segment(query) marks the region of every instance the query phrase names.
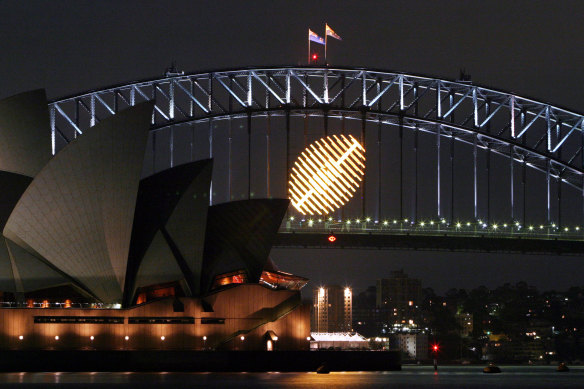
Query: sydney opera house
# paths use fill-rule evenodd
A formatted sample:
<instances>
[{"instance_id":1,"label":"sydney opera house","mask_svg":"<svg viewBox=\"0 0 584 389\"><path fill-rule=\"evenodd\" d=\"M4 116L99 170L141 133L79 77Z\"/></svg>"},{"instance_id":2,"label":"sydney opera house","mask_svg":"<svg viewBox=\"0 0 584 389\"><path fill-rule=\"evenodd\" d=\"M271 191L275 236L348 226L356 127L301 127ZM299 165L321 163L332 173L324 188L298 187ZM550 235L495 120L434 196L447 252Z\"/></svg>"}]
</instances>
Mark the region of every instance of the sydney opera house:
<instances>
[{"instance_id":1,"label":"sydney opera house","mask_svg":"<svg viewBox=\"0 0 584 389\"><path fill-rule=\"evenodd\" d=\"M90 128L52 156L46 93L40 90L17 95L0 101L0 228L2 232L0 251L0 349L125 349L308 350L310 333L309 306L301 303L300 291L307 279L280 271L269 257L271 246L289 204L287 199L243 200L208 206L213 160L202 160L170 168L147 177L141 175L153 106L150 102L140 104L118 113Z\"/></svg>"}]
</instances>

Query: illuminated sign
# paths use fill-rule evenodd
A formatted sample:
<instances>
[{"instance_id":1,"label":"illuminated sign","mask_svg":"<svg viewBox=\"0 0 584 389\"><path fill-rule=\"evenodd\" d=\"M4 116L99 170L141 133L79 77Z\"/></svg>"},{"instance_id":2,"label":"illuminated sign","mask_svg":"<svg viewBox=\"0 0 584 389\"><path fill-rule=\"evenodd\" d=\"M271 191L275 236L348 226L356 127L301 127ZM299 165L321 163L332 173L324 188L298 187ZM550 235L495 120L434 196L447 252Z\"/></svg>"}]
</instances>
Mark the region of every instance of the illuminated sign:
<instances>
[{"instance_id":1,"label":"illuminated sign","mask_svg":"<svg viewBox=\"0 0 584 389\"><path fill-rule=\"evenodd\" d=\"M333 135L316 141L305 149L297 159L290 174L289 189L291 203L300 213L309 215L320 214L326 214L339 208L350 200L363 179L365 166L365 149L353 136Z\"/></svg>"}]
</instances>

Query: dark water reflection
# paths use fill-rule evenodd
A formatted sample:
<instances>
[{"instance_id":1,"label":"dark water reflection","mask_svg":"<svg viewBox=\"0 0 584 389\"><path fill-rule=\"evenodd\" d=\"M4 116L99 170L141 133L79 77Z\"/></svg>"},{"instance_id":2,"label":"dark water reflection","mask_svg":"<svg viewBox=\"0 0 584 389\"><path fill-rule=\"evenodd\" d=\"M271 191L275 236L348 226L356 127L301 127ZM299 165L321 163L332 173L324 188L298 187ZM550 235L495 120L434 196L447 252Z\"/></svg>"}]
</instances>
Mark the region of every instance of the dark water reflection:
<instances>
[{"instance_id":1,"label":"dark water reflection","mask_svg":"<svg viewBox=\"0 0 584 389\"><path fill-rule=\"evenodd\" d=\"M572 367L569 373L557 373L554 366L502 366L502 374L490 375L482 373L482 366L461 366L441 367L436 374L431 366L404 366L401 372L337 372L326 375L318 375L314 373L137 373L98 373L94 372L78 373L0 373L0 387L16 386L21 387L47 388L61 386L69 388L154 388L158 387L183 388L326 388L334 389L351 388L424 388L429 387L452 388L528 388L532 389L553 388L584 388L584 367Z\"/></svg>"}]
</instances>

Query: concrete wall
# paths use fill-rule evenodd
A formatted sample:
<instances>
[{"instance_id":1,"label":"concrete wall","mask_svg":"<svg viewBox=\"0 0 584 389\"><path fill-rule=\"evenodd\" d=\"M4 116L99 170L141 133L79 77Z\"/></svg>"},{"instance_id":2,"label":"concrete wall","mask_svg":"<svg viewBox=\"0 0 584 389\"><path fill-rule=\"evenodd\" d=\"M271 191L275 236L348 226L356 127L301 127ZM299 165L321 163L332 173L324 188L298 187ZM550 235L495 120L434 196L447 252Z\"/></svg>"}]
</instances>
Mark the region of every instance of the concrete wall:
<instances>
[{"instance_id":1,"label":"concrete wall","mask_svg":"<svg viewBox=\"0 0 584 389\"><path fill-rule=\"evenodd\" d=\"M279 338L275 343L275 350L306 350L310 346L306 338L310 336L309 307L300 304L299 291L272 290L256 284L242 284L218 292L206 297L206 305L212 307L213 312L204 312L202 300L197 298L179 298L184 306L184 312L174 312L172 298L158 300L129 309L23 308L10 308L0 309L0 349L113 349L174 349L197 350L208 348L232 350L264 350L268 336L268 331L272 331ZM123 317L123 324L55 323L35 323L35 316L100 317ZM161 318L174 318L187 317L194 318L194 324L129 324L130 319L138 317ZM202 324L202 319L224 319L224 324ZM243 334L244 340L239 339Z\"/></svg>"}]
</instances>

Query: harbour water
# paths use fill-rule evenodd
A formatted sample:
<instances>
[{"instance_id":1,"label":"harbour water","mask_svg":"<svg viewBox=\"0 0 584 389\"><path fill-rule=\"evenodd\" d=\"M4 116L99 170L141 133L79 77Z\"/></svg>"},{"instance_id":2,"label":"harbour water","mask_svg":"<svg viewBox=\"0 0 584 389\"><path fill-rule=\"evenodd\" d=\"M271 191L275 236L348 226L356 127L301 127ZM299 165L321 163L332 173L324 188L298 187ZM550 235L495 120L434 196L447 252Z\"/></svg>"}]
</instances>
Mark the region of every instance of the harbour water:
<instances>
[{"instance_id":1,"label":"harbour water","mask_svg":"<svg viewBox=\"0 0 584 389\"><path fill-rule=\"evenodd\" d=\"M179 388L323 388L331 389L352 388L406 388L410 389L431 387L446 388L500 388L504 389L519 388L539 389L548 388L584 388L584 366L570 367L570 372L558 373L555 366L501 366L502 374L482 374L482 366L441 366L436 374L431 366L404 366L402 371L386 372L334 372L326 375L313 373L169 373L162 372L148 373L119 372L114 373L100 372L66 373L0 373L0 387L19 387L50 388L64 385L69 388L156 388L160 387Z\"/></svg>"}]
</instances>

